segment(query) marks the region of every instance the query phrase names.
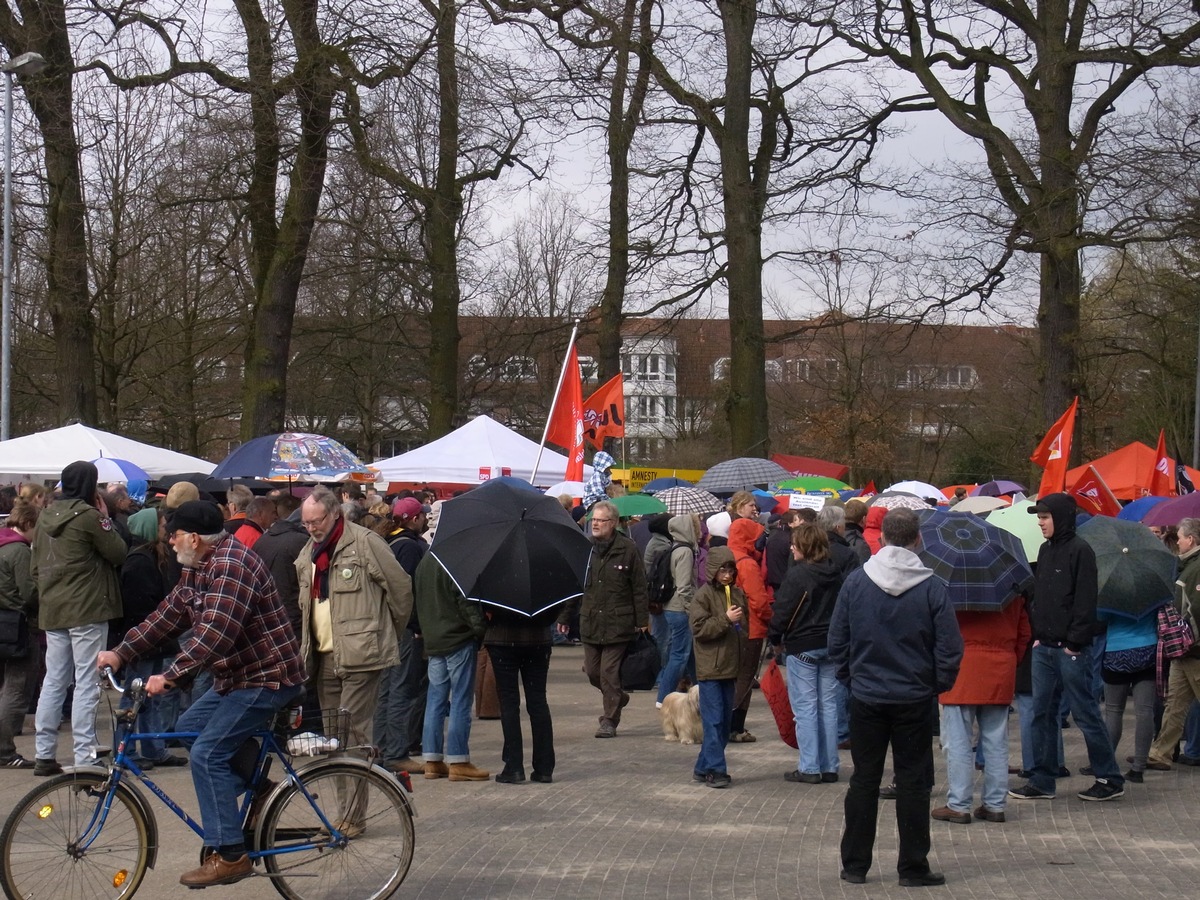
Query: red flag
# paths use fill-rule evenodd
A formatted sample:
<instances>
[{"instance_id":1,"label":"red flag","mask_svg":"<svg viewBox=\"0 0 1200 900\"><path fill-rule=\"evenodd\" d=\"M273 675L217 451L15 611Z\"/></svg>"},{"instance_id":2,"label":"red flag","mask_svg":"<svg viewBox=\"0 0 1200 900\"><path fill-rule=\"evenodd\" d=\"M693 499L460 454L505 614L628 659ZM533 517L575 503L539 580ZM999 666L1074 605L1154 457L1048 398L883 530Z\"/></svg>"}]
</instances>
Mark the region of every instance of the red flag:
<instances>
[{"instance_id":1,"label":"red flag","mask_svg":"<svg viewBox=\"0 0 1200 900\"><path fill-rule=\"evenodd\" d=\"M583 401L584 437L597 449L603 449L603 443L606 437L621 438L625 433L624 423L623 378L621 374L617 374Z\"/></svg>"},{"instance_id":2,"label":"red flag","mask_svg":"<svg viewBox=\"0 0 1200 900\"><path fill-rule=\"evenodd\" d=\"M1165 443L1165 430L1160 430L1155 456L1154 467L1148 482L1150 496L1172 496L1172 483L1170 469L1170 461L1167 455Z\"/></svg>"},{"instance_id":3,"label":"red flag","mask_svg":"<svg viewBox=\"0 0 1200 900\"><path fill-rule=\"evenodd\" d=\"M872 496L878 492L872 479L864 487L860 495L864 497Z\"/></svg>"},{"instance_id":4,"label":"red flag","mask_svg":"<svg viewBox=\"0 0 1200 900\"><path fill-rule=\"evenodd\" d=\"M1078 401L1077 396L1068 409L1048 431L1029 459L1044 469L1038 493L1040 497L1064 490Z\"/></svg>"},{"instance_id":5,"label":"red flag","mask_svg":"<svg viewBox=\"0 0 1200 900\"><path fill-rule=\"evenodd\" d=\"M546 433L546 440L567 449L568 461L565 481L582 481L584 469L583 411L582 384L576 347L572 344L565 366L560 387L551 411Z\"/></svg>"},{"instance_id":6,"label":"red flag","mask_svg":"<svg viewBox=\"0 0 1200 900\"><path fill-rule=\"evenodd\" d=\"M1068 492L1076 501L1083 511L1093 515L1117 516L1122 507L1094 466L1089 465L1085 473Z\"/></svg>"}]
</instances>

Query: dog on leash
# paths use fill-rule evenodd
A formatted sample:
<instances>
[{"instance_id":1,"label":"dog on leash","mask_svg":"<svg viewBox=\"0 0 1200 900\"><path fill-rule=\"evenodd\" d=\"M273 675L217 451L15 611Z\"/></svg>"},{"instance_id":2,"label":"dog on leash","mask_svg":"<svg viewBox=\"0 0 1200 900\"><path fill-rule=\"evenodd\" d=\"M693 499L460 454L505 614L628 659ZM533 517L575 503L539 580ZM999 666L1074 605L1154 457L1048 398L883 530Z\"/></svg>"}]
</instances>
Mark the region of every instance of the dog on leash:
<instances>
[{"instance_id":1,"label":"dog on leash","mask_svg":"<svg viewBox=\"0 0 1200 900\"><path fill-rule=\"evenodd\" d=\"M692 685L686 693L677 691L667 694L662 703L661 715L663 733L665 741L678 741L682 744L694 744L703 740L703 729L700 710L698 685Z\"/></svg>"}]
</instances>

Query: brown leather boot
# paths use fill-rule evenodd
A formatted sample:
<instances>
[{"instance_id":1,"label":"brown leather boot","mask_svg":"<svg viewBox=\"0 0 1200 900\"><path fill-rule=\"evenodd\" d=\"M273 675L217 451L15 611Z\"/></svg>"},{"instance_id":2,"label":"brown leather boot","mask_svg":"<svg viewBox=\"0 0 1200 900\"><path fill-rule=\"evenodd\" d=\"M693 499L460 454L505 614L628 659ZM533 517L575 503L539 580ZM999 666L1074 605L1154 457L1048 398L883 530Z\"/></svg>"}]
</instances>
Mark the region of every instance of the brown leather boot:
<instances>
[{"instance_id":1,"label":"brown leather boot","mask_svg":"<svg viewBox=\"0 0 1200 900\"><path fill-rule=\"evenodd\" d=\"M245 853L235 861L227 861L217 852L211 852L199 868L184 873L180 878L180 884L190 888L204 888L210 886L231 884L241 880L252 874L254 864Z\"/></svg>"},{"instance_id":2,"label":"brown leather boot","mask_svg":"<svg viewBox=\"0 0 1200 900\"><path fill-rule=\"evenodd\" d=\"M485 781L490 777L488 772L477 768L470 762L454 763L449 765L449 781Z\"/></svg>"},{"instance_id":3,"label":"brown leather boot","mask_svg":"<svg viewBox=\"0 0 1200 900\"><path fill-rule=\"evenodd\" d=\"M450 769L444 761L426 761L424 764L424 777L427 779L436 779L446 777L450 774Z\"/></svg>"}]
</instances>

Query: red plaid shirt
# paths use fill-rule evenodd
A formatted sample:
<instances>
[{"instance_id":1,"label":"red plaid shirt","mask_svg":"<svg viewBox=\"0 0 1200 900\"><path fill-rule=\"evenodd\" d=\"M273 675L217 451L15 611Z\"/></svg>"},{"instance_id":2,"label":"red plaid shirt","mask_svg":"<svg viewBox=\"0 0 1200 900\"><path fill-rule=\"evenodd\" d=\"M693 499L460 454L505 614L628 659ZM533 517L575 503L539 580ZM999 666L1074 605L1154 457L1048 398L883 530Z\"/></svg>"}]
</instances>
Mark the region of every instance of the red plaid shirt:
<instances>
[{"instance_id":1,"label":"red plaid shirt","mask_svg":"<svg viewBox=\"0 0 1200 900\"><path fill-rule=\"evenodd\" d=\"M124 663L156 652L158 645L191 629L190 636L180 641L180 653L163 675L170 682L190 682L202 668L211 670L218 693L259 686L272 689L303 684L306 677L298 643L270 573L261 558L228 534L218 542L197 568L184 568L180 583L140 625L130 630L115 651Z\"/></svg>"}]
</instances>

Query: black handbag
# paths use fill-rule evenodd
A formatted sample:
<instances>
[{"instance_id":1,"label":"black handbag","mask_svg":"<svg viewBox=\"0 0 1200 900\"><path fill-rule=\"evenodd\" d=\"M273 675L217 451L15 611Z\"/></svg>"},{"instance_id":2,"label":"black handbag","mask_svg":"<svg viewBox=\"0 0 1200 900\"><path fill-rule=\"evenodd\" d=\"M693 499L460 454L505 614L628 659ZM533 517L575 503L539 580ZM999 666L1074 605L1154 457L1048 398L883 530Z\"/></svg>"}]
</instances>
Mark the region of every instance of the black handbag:
<instances>
[{"instance_id":1,"label":"black handbag","mask_svg":"<svg viewBox=\"0 0 1200 900\"><path fill-rule=\"evenodd\" d=\"M0 610L0 659L20 659L28 655L30 639L27 618L23 612L15 610Z\"/></svg>"},{"instance_id":2,"label":"black handbag","mask_svg":"<svg viewBox=\"0 0 1200 900\"><path fill-rule=\"evenodd\" d=\"M627 691L653 689L661 667L661 660L657 643L649 633L639 632L638 636L630 643L628 651L622 663L620 673L622 688Z\"/></svg>"}]
</instances>

